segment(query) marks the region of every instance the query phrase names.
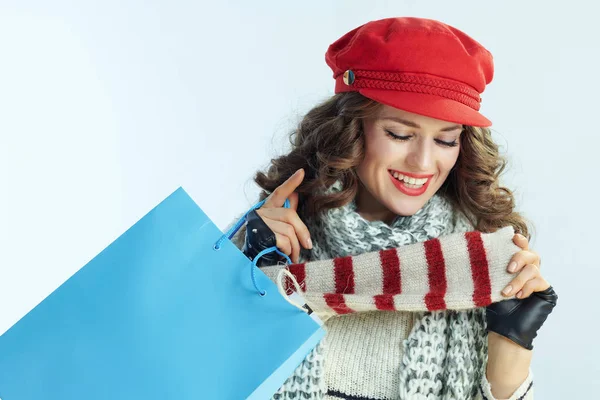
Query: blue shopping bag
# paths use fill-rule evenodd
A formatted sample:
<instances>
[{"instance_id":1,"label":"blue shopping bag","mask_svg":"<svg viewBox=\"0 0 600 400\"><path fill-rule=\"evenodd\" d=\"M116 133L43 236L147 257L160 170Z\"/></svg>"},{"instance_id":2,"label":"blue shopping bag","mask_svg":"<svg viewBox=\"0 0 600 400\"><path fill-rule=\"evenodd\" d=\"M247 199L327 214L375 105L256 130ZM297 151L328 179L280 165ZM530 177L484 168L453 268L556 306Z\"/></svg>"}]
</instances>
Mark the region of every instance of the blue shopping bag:
<instances>
[{"instance_id":1,"label":"blue shopping bag","mask_svg":"<svg viewBox=\"0 0 600 400\"><path fill-rule=\"evenodd\" d=\"M187 194L180 187L77 272L0 337L0 400L60 400L247 399L269 399L325 334L317 321L286 301L272 282L238 249L229 240L243 224L243 217L228 234L223 234Z\"/></svg>"}]
</instances>

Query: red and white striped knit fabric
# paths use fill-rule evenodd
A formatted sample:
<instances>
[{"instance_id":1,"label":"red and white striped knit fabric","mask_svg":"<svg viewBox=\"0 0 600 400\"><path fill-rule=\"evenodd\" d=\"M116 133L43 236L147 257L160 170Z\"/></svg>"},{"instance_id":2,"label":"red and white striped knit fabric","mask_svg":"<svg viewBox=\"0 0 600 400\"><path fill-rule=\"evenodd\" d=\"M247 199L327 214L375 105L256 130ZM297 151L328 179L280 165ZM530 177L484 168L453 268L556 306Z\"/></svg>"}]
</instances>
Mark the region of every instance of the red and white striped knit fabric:
<instances>
[{"instance_id":1,"label":"red and white striped knit fabric","mask_svg":"<svg viewBox=\"0 0 600 400\"><path fill-rule=\"evenodd\" d=\"M302 290L302 296L310 307L321 317L376 310L427 311L452 309L459 310L481 307L506 299L500 292L512 279L514 275L507 272L507 267L513 255L521 249L513 243L514 229L510 225L493 233L484 234L477 232L457 233L415 244L353 256L290 265L286 268L293 274ZM269 266L260 268L269 278L276 282L278 272L285 266ZM291 294L294 287L290 279L285 277L286 293Z\"/></svg>"}]
</instances>

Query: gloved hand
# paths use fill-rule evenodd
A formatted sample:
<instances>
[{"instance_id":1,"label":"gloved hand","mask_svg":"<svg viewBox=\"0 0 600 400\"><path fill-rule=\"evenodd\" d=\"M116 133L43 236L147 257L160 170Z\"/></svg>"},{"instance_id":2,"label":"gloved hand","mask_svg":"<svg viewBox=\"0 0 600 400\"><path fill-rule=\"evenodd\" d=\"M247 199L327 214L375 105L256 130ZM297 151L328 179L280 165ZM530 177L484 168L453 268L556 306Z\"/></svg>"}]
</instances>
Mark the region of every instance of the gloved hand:
<instances>
[{"instance_id":1,"label":"gloved hand","mask_svg":"<svg viewBox=\"0 0 600 400\"><path fill-rule=\"evenodd\" d=\"M533 292L529 297L522 299L514 298L494 303L487 307L486 313L487 321L487 330L492 331L508 338L523 347L529 350L533 348L532 342L540 328L557 303L558 297L551 285L548 289L538 292Z\"/></svg>"},{"instance_id":2,"label":"gloved hand","mask_svg":"<svg viewBox=\"0 0 600 400\"><path fill-rule=\"evenodd\" d=\"M244 253L252 259L261 251L269 247L276 246L279 252L289 257L288 261L285 256L280 258L281 254L275 252L266 254L258 262L258 266L275 265L280 261L299 262L302 249L311 249L312 245L308 228L297 213L297 209L299 201L299 194L295 191L301 184L304 178L304 170L300 169L273 191L265 200L260 209L255 210L247 215L246 243L243 249Z\"/></svg>"},{"instance_id":3,"label":"gloved hand","mask_svg":"<svg viewBox=\"0 0 600 400\"><path fill-rule=\"evenodd\" d=\"M246 228L246 234L245 243L242 251L251 261L263 250L276 245L276 238L275 234L266 224L258 214L254 211L249 212L246 218L247 223ZM258 266L269 265L275 265L279 262L285 259L275 252L262 255L258 263Z\"/></svg>"}]
</instances>

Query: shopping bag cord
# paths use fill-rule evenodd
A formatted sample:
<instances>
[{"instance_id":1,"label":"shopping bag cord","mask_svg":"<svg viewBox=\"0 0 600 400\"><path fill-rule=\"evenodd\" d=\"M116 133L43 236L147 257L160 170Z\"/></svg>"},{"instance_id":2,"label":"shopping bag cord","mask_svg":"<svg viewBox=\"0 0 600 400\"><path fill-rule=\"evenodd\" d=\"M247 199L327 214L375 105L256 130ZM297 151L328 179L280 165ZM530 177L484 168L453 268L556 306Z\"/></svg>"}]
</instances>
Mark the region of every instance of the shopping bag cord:
<instances>
[{"instance_id":1,"label":"shopping bag cord","mask_svg":"<svg viewBox=\"0 0 600 400\"><path fill-rule=\"evenodd\" d=\"M295 288L295 292L299 294L302 292L301 288L294 275L286 268L282 268L278 273L276 283L277 281L277 286L280 293L284 298L287 301L294 306L298 308L304 312L306 312L307 308L305 304L300 304L295 302L291 300L286 291L284 287L283 280L284 276L288 275L287 276L291 281Z\"/></svg>"},{"instance_id":2,"label":"shopping bag cord","mask_svg":"<svg viewBox=\"0 0 600 400\"><path fill-rule=\"evenodd\" d=\"M236 224L232 226L229 230L220 237L213 247L214 250L219 250L224 240L231 240L238 231L246 222L246 218L248 214L256 209L260 208L265 203L267 199L264 199L253 206L240 218ZM284 208L290 208L290 204L289 199L286 199L284 203Z\"/></svg>"},{"instance_id":3,"label":"shopping bag cord","mask_svg":"<svg viewBox=\"0 0 600 400\"><path fill-rule=\"evenodd\" d=\"M276 252L280 255L286 259L288 265L292 264L291 260L287 255L283 253L275 246L263 250L256 256L252 262L251 271L251 278L254 286L257 291L261 296L265 296L266 292L259 288L258 284L256 280L255 271L258 269L257 264L259 259L264 255L272 252Z\"/></svg>"},{"instance_id":4,"label":"shopping bag cord","mask_svg":"<svg viewBox=\"0 0 600 400\"><path fill-rule=\"evenodd\" d=\"M249 213L261 207L265 203L267 199L264 199L253 206L240 218L236 224L231 227L228 231L221 236L213 246L214 251L220 250L222 244L226 239L230 241L237 232L246 222L246 218ZM258 293L262 296L266 296L266 291L262 290L258 285L255 274L258 260L264 255L272 252L276 252L280 255L285 258L288 264L292 264L290 258L275 246L262 250L254 259L251 266L251 279L254 286ZM285 208L290 208L290 203L289 199L286 199L283 206Z\"/></svg>"}]
</instances>

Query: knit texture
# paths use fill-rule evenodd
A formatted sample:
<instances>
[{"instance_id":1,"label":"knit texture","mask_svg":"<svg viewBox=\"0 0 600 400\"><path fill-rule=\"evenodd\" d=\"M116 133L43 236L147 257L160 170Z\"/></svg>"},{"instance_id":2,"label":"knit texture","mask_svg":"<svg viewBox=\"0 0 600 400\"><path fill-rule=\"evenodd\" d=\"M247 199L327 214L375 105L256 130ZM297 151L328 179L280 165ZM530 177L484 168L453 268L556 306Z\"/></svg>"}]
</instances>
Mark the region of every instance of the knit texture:
<instances>
[{"instance_id":1,"label":"knit texture","mask_svg":"<svg viewBox=\"0 0 600 400\"><path fill-rule=\"evenodd\" d=\"M307 222L313 242L312 256L318 259L333 259L335 290L331 290L322 297L330 308L345 314L350 312L345 299L356 309L364 310L373 309L374 295L381 295L380 286L381 279L372 280L373 274L369 274L369 260L381 258L377 251L405 246L405 250L399 259L405 258L408 271L404 279L407 293L396 295L407 299L407 311L427 310L427 303L434 309L445 309L443 293L446 285L444 260L440 241L428 241L456 231L467 231L471 228L464 218L458 223L451 204L441 196L435 195L417 213L408 217L399 217L389 226L380 221L367 221L356 212L356 204L352 202L343 207L331 210L317 219ZM461 312L426 312L416 318L411 333L404 345L402 360L396 360L400 365L398 387L390 389L402 399L431 398L471 398L477 389L476 384L481 379L482 367L481 361L487 353L484 321L481 310ZM364 271L364 291L356 294L356 282L353 272ZM355 391L350 378L346 387L330 388L335 392L353 396ZM349 257L362 254L363 268L359 261L355 271ZM307 302L317 310L321 306L307 297ZM365 292L363 299L350 299L351 296L360 296ZM326 279L317 279L323 286L328 283ZM355 395L369 396L374 394L361 392ZM334 185L330 190L340 190L339 185ZM392 283L390 287L397 290L399 285ZM465 296L472 297L472 289ZM333 270L326 267L319 271ZM415 245L428 240L427 244ZM370 268L376 271L381 268Z\"/></svg>"},{"instance_id":2,"label":"knit texture","mask_svg":"<svg viewBox=\"0 0 600 400\"><path fill-rule=\"evenodd\" d=\"M431 311L451 309L462 310L485 306L504 299L500 291L512 280L512 275L505 271L511 257L520 249L511 241L515 230L509 226L494 233L484 234L477 232L456 233L420 243L356 255L290 265L286 267L296 279L309 306L325 321L330 316L377 310L392 311ZM264 273L274 280L282 266L260 267ZM285 290L290 294L294 286L287 278Z\"/></svg>"},{"instance_id":3,"label":"knit texture","mask_svg":"<svg viewBox=\"0 0 600 400\"><path fill-rule=\"evenodd\" d=\"M473 229L465 218L456 213L445 199L436 194L415 216L399 217L389 226L381 222L366 221L358 214L354 203L327 212L318 219L305 221L309 228L314 246L312 252L302 251L302 263L288 267L302 288L302 294L310 305L326 322L327 337L313 351L272 399L464 399L480 396L479 390L485 390L488 398L492 398L484 373L487 357L484 305L500 300L499 292L512 276L505 272L509 259L519 248L512 244L512 228L506 228L493 234L465 233ZM273 278L281 267L263 267L266 274ZM371 310L396 310L395 312Z\"/></svg>"}]
</instances>

